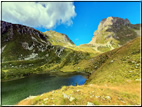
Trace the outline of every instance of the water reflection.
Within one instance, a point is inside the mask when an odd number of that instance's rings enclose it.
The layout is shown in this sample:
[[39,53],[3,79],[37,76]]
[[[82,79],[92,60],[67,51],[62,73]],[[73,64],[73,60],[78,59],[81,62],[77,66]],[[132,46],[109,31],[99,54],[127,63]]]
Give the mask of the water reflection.
[[77,83],[79,85],[83,85],[85,83],[86,79],[85,77],[81,75],[63,76],[51,76],[47,74],[40,74],[38,75],[34,75],[24,78],[17,80],[5,82],[2,83],[2,105],[11,105],[16,104],[21,100],[31,95],[33,96],[41,94],[45,92],[48,92],[52,90],[58,89],[65,85],[67,86],[71,85],[75,85]]

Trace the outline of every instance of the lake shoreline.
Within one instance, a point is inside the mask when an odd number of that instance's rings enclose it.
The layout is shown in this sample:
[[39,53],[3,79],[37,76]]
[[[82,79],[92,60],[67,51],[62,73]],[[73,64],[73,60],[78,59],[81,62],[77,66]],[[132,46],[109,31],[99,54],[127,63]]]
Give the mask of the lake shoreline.
[[16,104],[23,99],[24,99],[30,96],[36,96],[50,91],[59,89],[64,86],[70,86],[70,85],[74,86],[78,85],[82,85],[86,82],[88,75],[88,73],[72,72],[74,73],[62,73],[58,72],[58,75],[54,73],[47,73],[33,74],[21,79],[17,79],[12,81],[3,82],[2,85],[2,95],[3,101],[1,102],[5,105],[11,105]]
[[5,82],[12,81],[24,78],[34,75],[47,74],[49,74],[51,76],[69,76],[79,74],[81,74],[88,77],[85,79],[88,79],[91,74],[92,73],[82,71],[82,72],[75,71],[71,72],[67,72],[57,71],[54,72],[52,71],[50,72],[46,72],[38,73],[34,73],[30,74],[27,76],[15,78],[5,80],[1,80],[1,82]]

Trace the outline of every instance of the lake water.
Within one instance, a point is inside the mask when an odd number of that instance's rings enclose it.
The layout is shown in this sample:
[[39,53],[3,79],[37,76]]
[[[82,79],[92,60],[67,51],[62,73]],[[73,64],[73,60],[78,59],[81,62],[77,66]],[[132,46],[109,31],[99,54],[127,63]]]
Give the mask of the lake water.
[[82,74],[78,74],[67,76],[52,76],[48,74],[39,74],[37,75],[32,75],[28,77],[16,80],[6,82],[2,82],[2,105],[13,105],[18,103],[18,102],[31,95],[32,96],[38,95],[43,93],[48,92],[52,90],[58,89],[65,85],[65,86],[74,85],[77,83],[79,85],[83,85],[87,79],[86,76],[80,75]]

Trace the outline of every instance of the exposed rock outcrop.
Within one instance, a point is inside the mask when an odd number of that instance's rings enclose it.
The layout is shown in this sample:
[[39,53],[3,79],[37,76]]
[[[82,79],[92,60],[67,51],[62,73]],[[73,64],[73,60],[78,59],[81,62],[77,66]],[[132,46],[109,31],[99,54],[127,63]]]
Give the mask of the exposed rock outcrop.
[[[33,28],[22,25],[9,23],[4,21],[1,21],[1,28],[2,34],[1,38],[2,42],[2,47],[4,47],[2,53],[2,61],[11,60],[25,60],[23,59],[27,60],[36,58],[34,57],[36,56],[31,53],[37,52],[35,53],[42,53],[46,51],[54,51],[56,50],[52,50],[53,46],[46,38],[41,32]],[[23,56],[20,55],[23,54]]]
[[137,37],[138,36],[136,32],[135,33],[134,25],[131,24],[128,19],[124,19],[117,17],[110,17],[103,19],[100,23],[97,30],[94,32],[93,37],[91,41],[88,43],[99,48],[100,47],[107,48],[112,47],[108,50],[113,49],[119,47],[131,40]]

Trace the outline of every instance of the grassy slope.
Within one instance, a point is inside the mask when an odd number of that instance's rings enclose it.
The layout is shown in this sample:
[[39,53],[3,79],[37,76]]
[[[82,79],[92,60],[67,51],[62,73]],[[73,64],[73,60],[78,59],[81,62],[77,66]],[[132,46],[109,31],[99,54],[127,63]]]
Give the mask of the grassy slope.
[[75,46],[75,45],[65,34],[59,33],[58,32],[49,30],[50,31],[47,31],[43,33],[46,37],[48,41],[51,41],[49,42],[53,45],[58,45],[66,47],[67,46]]
[[85,52],[76,51],[66,48],[62,51],[59,57],[58,58],[57,54],[54,52],[60,48],[64,48],[60,46],[56,47],[58,46],[54,47],[54,51],[52,51],[48,52],[48,56],[45,56],[37,59],[29,60],[22,60],[18,61],[18,60],[3,62],[2,65],[2,80],[7,80],[19,78],[27,76],[33,73],[42,73],[55,72],[59,71],[66,72],[74,72],[76,71],[84,72],[84,70],[82,71],[83,67],[79,67],[81,68],[79,70],[78,67],[77,67],[81,60],[87,60],[91,58],[91,55],[89,53]]
[[[20,25],[17,27],[16,25],[12,25],[13,27],[13,38],[8,41],[8,42],[4,40],[9,37],[10,31],[11,33],[10,28],[5,28],[8,30],[2,34],[2,47],[6,46],[5,47],[2,53],[2,61],[3,59],[2,66],[2,81],[20,78],[27,76],[33,73],[41,73],[54,72],[61,71],[65,72],[84,71],[83,66],[78,69],[78,63],[79,63],[83,60],[87,60],[95,55],[97,55],[100,53],[96,53],[92,50],[88,52],[86,48],[82,51],[83,50],[77,50],[81,48],[76,47],[72,41],[65,35],[54,31],[48,31],[50,35],[47,35],[47,42],[52,42],[53,46],[50,44],[46,44],[44,40],[41,40],[37,34],[38,31],[33,29],[33,33],[32,31],[31,35],[29,31],[19,34],[18,31],[24,29],[24,27],[28,28],[28,27]],[[27,50],[22,47],[22,42],[27,42],[31,47],[34,42],[35,46],[32,50]],[[38,58],[36,58],[28,60],[23,59],[30,55],[33,53],[38,53]],[[39,51],[41,44],[45,45],[41,47],[47,47],[46,51],[43,52]],[[60,51],[60,49],[63,49],[59,57],[57,51]],[[36,38],[37,42],[31,38],[32,37]],[[67,46],[64,44],[68,44]]]
[[[94,64],[100,64],[100,66],[95,70],[87,81],[85,85],[79,86],[68,86],[70,87],[63,86],[61,89],[52,91],[38,96],[32,97],[30,97],[19,102],[19,105],[53,105],[51,104],[60,105],[87,105],[89,102],[95,105],[139,105],[140,103],[140,73],[140,39],[139,37],[131,41],[122,47],[113,50],[102,54],[85,62],[86,61],[83,62],[90,65],[90,69],[95,67],[92,65],[91,67],[92,62]],[[72,101],[70,100],[73,99]]]
[[131,81],[135,81],[135,80],[140,78],[140,38],[138,37],[122,47],[118,49],[117,50],[97,71],[93,72],[91,76],[88,81],[88,83],[93,83],[97,84],[106,83],[111,83],[115,84],[126,82],[130,80]]
[[65,35],[57,32],[55,31],[50,31],[52,30],[48,31],[47,31],[43,33],[46,37],[48,41],[50,41],[51,44],[55,46],[57,45],[65,47],[71,49],[75,51],[78,51],[87,52],[93,55],[94,54],[99,54],[102,52],[96,52],[95,48],[94,50],[93,47],[89,45],[77,46]]
[[[81,45],[79,46],[75,46],[72,42],[66,35],[53,31],[49,31],[44,33],[46,36],[48,41],[49,41],[54,45],[54,49],[49,49],[51,48],[49,45],[47,51],[43,52],[38,52],[37,50],[39,49],[35,48],[35,49],[39,56],[39,58],[37,59],[26,61],[23,60],[19,61],[15,59],[18,59],[20,56],[22,52],[23,57],[28,55],[32,53],[32,51],[26,51],[22,48],[20,46],[22,45],[19,43],[27,41],[26,42],[30,43],[28,44],[32,44],[33,40],[32,42],[29,35],[28,37],[26,34],[19,35],[16,30],[15,28],[14,31],[14,35],[15,33],[13,40],[10,42],[6,43],[2,43],[2,47],[3,46],[7,45],[2,54],[2,58],[7,61],[2,64],[2,74],[2,78],[3,80],[7,80],[9,79],[23,77],[33,73],[43,73],[51,71],[52,72],[62,71],[65,72],[72,72],[76,71],[83,72],[81,71],[89,72],[91,73],[94,69],[96,70],[97,69],[101,66],[108,57],[108,56],[101,57],[101,56],[96,58],[91,58],[94,57],[110,49],[102,47],[97,49],[96,51],[96,47],[88,44]],[[61,57],[58,57],[56,53],[54,52],[60,48],[64,48],[62,47],[66,47],[62,53],[61,51]],[[43,42],[41,40],[34,35],[33,35],[39,42]],[[9,62],[10,59],[15,60]],[[2,37],[6,37],[6,33],[5,35]],[[46,55],[46,54],[48,54],[47,58]],[[18,51],[14,51],[18,49]],[[16,40],[17,41],[12,41],[14,40]],[[95,59],[95,63],[94,61]]]

